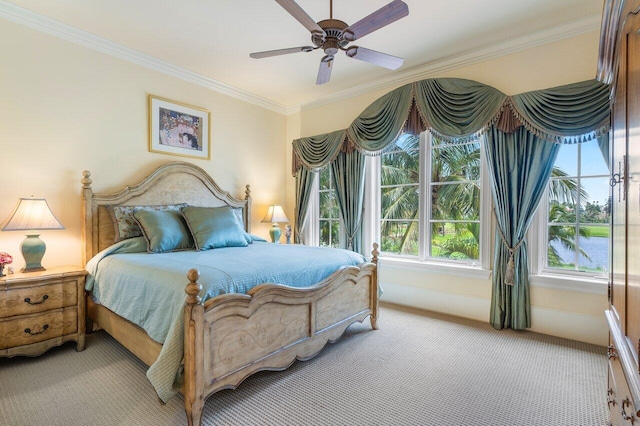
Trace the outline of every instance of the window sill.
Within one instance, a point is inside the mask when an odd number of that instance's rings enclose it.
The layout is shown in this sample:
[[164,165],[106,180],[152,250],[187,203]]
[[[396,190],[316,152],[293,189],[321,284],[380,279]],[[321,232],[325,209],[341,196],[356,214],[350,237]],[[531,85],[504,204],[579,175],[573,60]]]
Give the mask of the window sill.
[[490,279],[492,271],[471,266],[463,265],[446,264],[434,262],[413,260],[414,259],[404,259],[392,257],[380,257],[381,266],[386,267],[425,272],[448,274],[481,280],[486,280]]
[[543,274],[539,275],[530,275],[530,285],[536,287],[547,288],[552,289],[594,294],[607,296],[608,290],[608,277],[602,277],[601,278],[593,277],[563,276],[550,274]]

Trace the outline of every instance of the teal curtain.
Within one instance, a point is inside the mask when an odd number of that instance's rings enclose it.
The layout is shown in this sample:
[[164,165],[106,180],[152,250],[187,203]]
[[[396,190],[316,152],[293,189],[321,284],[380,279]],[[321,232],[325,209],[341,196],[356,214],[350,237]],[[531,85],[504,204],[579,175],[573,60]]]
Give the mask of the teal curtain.
[[388,145],[398,137],[403,129],[411,107],[413,90],[411,85],[405,85],[385,95],[374,102],[361,113],[352,123],[347,130],[347,136],[350,142],[359,150],[371,155],[377,155]]
[[301,168],[297,171],[296,178],[296,203],[294,233],[294,241],[299,244],[304,244],[302,236],[302,230],[305,224],[305,220],[307,216],[308,208],[311,195],[312,189],[316,174],[313,172],[305,168]]
[[362,227],[364,195],[365,173],[365,154],[355,150],[349,153],[341,152],[335,160],[331,163],[333,180],[337,198],[337,203],[340,210],[346,240],[340,245],[347,249],[362,253]]
[[529,131],[547,141],[566,143],[578,143],[601,137],[609,130],[610,120],[610,87],[595,80],[590,80],[553,88],[534,91],[512,96],[511,101],[513,112]]
[[460,141],[465,141],[477,138],[478,134],[486,130],[487,126],[497,118],[507,96],[494,88],[471,80],[448,78],[440,79],[426,79],[415,83],[416,102],[419,111],[428,128],[437,134],[439,139],[451,142]]
[[499,329],[505,328],[522,329],[529,328],[531,323],[528,262],[525,236],[540,200],[546,188],[560,145],[543,141],[521,126],[515,133],[507,134],[495,128],[491,129],[484,144],[490,173],[495,216],[497,223],[493,269],[493,288],[490,315],[490,321],[493,327]]
[[300,166],[313,171],[318,171],[323,168],[336,158],[342,148],[346,134],[346,130],[339,130],[326,134],[297,139],[293,143],[293,174],[295,175]]

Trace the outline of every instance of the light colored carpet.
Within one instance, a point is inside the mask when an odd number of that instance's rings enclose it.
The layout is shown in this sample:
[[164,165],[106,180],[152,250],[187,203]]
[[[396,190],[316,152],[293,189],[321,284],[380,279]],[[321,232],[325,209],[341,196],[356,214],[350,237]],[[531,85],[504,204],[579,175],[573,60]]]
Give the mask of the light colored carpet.
[[[556,426],[593,426],[606,424],[608,417],[606,402],[606,348],[528,332],[496,331],[487,324],[433,313],[387,305],[382,308],[378,331],[372,331],[368,322],[353,325],[338,343],[327,346],[316,358],[306,362],[297,362],[284,372],[261,372],[248,379],[235,391],[223,391],[208,398],[203,425],[374,425],[501,426],[533,425]],[[87,349],[79,354],[71,342],[35,358],[0,359],[0,424],[13,426],[120,425],[186,425],[182,396],[175,397],[166,405],[160,405],[145,375],[146,367],[103,331],[87,336]]]

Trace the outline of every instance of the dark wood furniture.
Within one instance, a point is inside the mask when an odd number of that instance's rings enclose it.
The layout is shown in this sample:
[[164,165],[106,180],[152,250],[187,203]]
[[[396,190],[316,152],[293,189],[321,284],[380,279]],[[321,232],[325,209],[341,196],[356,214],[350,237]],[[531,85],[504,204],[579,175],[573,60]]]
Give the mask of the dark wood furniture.
[[613,93],[611,101],[612,109],[611,169],[612,201],[612,271],[609,291],[610,307],[605,314],[610,328],[608,401],[612,425],[631,425],[640,423],[640,368],[639,359],[640,337],[640,13],[640,0],[606,0],[604,6],[598,69],[598,79],[612,84]]

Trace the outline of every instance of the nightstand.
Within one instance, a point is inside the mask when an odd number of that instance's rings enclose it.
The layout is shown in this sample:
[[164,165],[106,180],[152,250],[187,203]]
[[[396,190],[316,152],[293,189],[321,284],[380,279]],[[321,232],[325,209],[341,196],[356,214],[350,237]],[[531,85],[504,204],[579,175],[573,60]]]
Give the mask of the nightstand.
[[44,271],[10,274],[0,278],[0,357],[11,357],[19,355],[34,356],[40,355],[49,349],[69,341],[77,341],[77,351],[83,351],[85,344],[85,299],[84,286],[86,271],[80,266],[54,267]]

